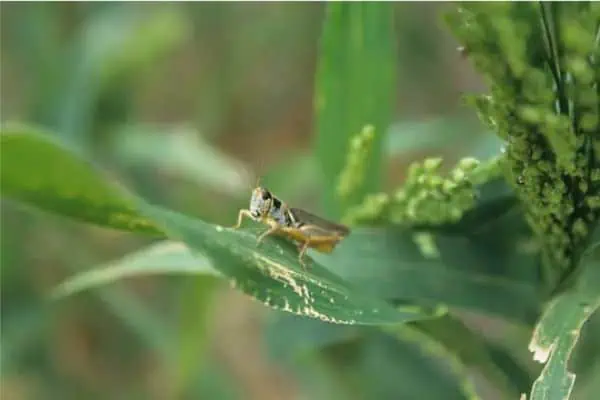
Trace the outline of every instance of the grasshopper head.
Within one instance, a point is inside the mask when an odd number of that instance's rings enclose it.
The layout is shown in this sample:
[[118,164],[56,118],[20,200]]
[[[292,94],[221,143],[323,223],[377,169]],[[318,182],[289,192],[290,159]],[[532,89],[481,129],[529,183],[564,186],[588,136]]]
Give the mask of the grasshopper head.
[[254,218],[261,218],[267,216],[269,213],[273,199],[273,197],[269,191],[265,188],[261,187],[258,187],[253,190],[250,202],[249,210]]

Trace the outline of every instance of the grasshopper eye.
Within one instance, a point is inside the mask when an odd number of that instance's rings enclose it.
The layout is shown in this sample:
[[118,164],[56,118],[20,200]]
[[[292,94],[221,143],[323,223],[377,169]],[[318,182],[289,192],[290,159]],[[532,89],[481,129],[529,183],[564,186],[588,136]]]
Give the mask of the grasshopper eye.
[[269,191],[268,190],[264,190],[262,193],[262,198],[263,200],[267,200],[271,198],[272,197]]

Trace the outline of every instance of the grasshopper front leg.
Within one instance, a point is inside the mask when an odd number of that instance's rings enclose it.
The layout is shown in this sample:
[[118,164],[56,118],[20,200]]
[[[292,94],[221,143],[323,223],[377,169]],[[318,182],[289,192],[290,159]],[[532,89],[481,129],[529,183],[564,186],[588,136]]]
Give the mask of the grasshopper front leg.
[[257,246],[260,245],[260,244],[265,237],[273,234],[279,231],[280,230],[280,226],[277,222],[273,221],[267,221],[270,227],[267,231],[264,232],[258,237],[257,242]]
[[233,227],[232,225],[231,229],[237,229],[241,227],[242,221],[244,217],[248,217],[254,220],[256,219],[252,216],[252,215],[249,210],[245,209],[239,210],[237,222]]

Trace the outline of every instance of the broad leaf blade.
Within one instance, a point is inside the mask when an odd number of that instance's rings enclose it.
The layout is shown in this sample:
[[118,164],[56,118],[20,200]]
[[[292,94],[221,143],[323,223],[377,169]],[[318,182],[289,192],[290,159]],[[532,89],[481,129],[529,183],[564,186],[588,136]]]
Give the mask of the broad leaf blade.
[[351,286],[316,263],[311,263],[306,271],[299,262],[295,248],[288,243],[280,244],[278,240],[269,238],[258,248],[256,234],[243,231],[236,231],[205,223],[171,211],[143,204],[140,210],[168,232],[169,236],[182,241],[192,249],[210,258],[215,268],[229,278],[234,286],[270,307],[333,323],[360,324],[376,324],[399,323],[428,317],[415,307],[396,309],[376,296],[363,294],[359,289]]
[[317,352],[326,347],[355,340],[364,335],[364,327],[328,324],[320,321],[303,318],[286,313],[271,313],[264,327],[264,345],[270,357],[281,362],[288,362],[299,358],[308,353]]
[[522,391],[529,386],[531,381],[528,371],[519,364],[509,352],[470,329],[460,320],[449,315],[437,319],[425,321],[417,321],[409,326],[430,337],[454,355],[465,366],[479,371],[508,397],[517,398]]
[[[531,380],[527,371],[506,351],[472,331],[459,320],[448,315],[438,318],[413,322],[408,325],[396,328],[392,326],[389,333],[411,333],[427,337],[417,341],[417,344],[425,345],[429,342],[435,343],[436,348],[455,359],[454,366],[459,363],[465,367],[478,370],[491,382],[506,395],[515,398],[530,386]],[[332,325],[287,314],[279,313],[271,316],[265,328],[265,345],[274,359],[284,363],[298,363],[310,355],[334,346],[338,348],[353,341],[362,340],[372,332],[369,327]]]
[[[337,326],[282,315],[281,322],[269,327],[267,345],[275,362],[289,370],[308,392],[304,395],[311,398],[368,399],[459,399],[474,398],[472,387],[467,381],[465,368],[456,365],[449,352],[440,352],[439,344],[407,325],[389,328],[394,331],[387,334],[368,327]],[[325,390],[327,394],[322,394],[324,383],[328,384]]]
[[180,243],[164,241],[152,245],[144,249],[137,251],[106,265],[76,274],[55,288],[52,295],[56,298],[68,296],[87,290],[131,277],[168,274],[173,273],[195,275],[222,276],[219,272],[215,270],[207,259],[193,255],[186,246]]
[[161,127],[153,126],[130,126],[118,132],[114,139],[113,146],[115,152],[126,166],[138,166],[152,171],[158,169],[188,180],[202,186],[213,188],[218,191],[233,195],[245,194],[248,190],[248,182],[254,182],[247,172],[246,168],[237,161],[222,153],[201,138],[197,131],[181,126]]
[[553,301],[537,326],[530,347],[535,359],[546,364],[541,374],[533,385],[530,399],[536,400],[549,399],[568,399],[575,382],[575,374],[568,370],[567,365],[578,338],[581,328],[586,321],[600,305],[600,298],[593,303],[582,303],[583,299],[577,295],[565,294]]
[[[409,324],[385,329],[398,341],[397,345],[403,347],[406,352],[410,351],[420,355],[421,361],[417,362],[405,360],[393,362],[403,366],[403,369],[409,368],[419,372],[415,374],[414,391],[410,398],[420,397],[423,392],[431,392],[422,397],[431,398],[439,398],[450,399],[454,398],[477,399],[477,395],[466,366],[460,361],[451,348],[446,347],[434,337],[419,331]],[[422,390],[427,386],[427,382],[433,375],[436,383],[435,389]],[[440,368],[441,363],[445,368]]]
[[316,90],[317,132],[317,155],[324,177],[324,203],[327,216],[336,219],[342,215],[335,192],[338,176],[344,165],[350,138],[360,132],[365,125],[373,125],[376,133],[366,174],[369,178],[356,193],[358,200],[368,192],[378,190],[380,182],[382,169],[383,137],[391,121],[395,90],[397,67],[393,21],[393,3],[328,3],[326,7],[326,18],[322,36]]
[[571,394],[575,380],[575,374],[569,371],[568,364],[582,328],[585,323],[600,305],[600,246],[596,245],[582,260],[581,278],[577,286],[553,299],[542,316],[535,329],[529,348],[534,354],[533,359],[545,363],[541,374],[535,381],[531,390],[530,399],[535,400],[558,399],[568,399]]
[[[443,251],[439,258],[429,258],[424,256],[415,242],[414,236],[411,232],[394,229],[376,229],[364,228],[354,230],[336,249],[328,258],[327,267],[349,282],[368,292],[387,298],[433,306],[440,304],[503,316],[519,321],[528,322],[536,318],[539,312],[539,300],[536,286],[530,282],[495,274],[487,269],[485,258],[474,253],[468,240],[460,237],[454,238],[450,237],[444,238],[443,246],[456,254],[468,255],[460,265],[455,257],[446,256]],[[324,260],[323,256],[314,253],[315,260]]]
[[345,344],[341,349],[328,348],[326,352],[335,370],[341,375],[348,398],[377,399],[471,399],[478,398],[474,395],[472,385],[466,381],[465,370],[456,364],[453,359],[439,358],[450,356],[440,348],[436,342],[414,330],[409,326],[404,325],[397,328],[393,334],[385,334],[369,328],[366,335],[354,343]]
[[149,220],[135,211],[135,200],[116,185],[111,183],[104,177],[89,163],[79,158],[48,136],[26,127],[14,127],[2,130],[0,137],[0,186],[2,196],[12,198],[46,211],[107,227],[134,232],[160,234],[160,230]]

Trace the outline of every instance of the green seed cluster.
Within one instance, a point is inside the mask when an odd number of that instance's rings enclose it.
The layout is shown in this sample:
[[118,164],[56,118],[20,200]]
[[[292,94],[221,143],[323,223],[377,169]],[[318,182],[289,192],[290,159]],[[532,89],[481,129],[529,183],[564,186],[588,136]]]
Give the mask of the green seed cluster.
[[390,194],[385,193],[377,193],[367,195],[361,204],[354,206],[347,210],[342,220],[343,223],[350,226],[366,224],[371,225],[378,225],[386,222],[391,202]]
[[505,141],[505,177],[515,188],[527,212],[528,222],[544,243],[544,255],[547,262],[560,268],[572,268],[587,239],[588,233],[598,220],[600,206],[600,3],[589,2],[571,3],[528,3],[505,2],[501,3],[466,3],[448,16],[449,24],[475,66],[485,77],[490,88],[490,94],[471,98],[481,118]]
[[470,209],[475,205],[476,195],[472,182],[468,179],[468,175],[478,166],[479,162],[471,158],[462,159],[451,172],[449,177],[445,178],[439,175],[439,168],[442,162],[441,158],[430,158],[421,163],[413,163],[409,169],[407,179],[403,187],[396,191],[393,196],[393,206],[390,212],[390,220],[397,224],[440,224],[448,222],[454,222],[460,220],[465,211]]
[[375,134],[373,125],[366,125],[359,134],[356,135],[351,139],[345,166],[340,175],[337,188],[337,193],[340,198],[347,199],[361,186],[365,178],[365,168],[369,155]]
[[459,161],[447,177],[440,176],[439,170],[442,162],[442,158],[430,158],[420,162],[415,162],[409,168],[405,183],[392,194],[380,193],[367,196],[363,203],[350,209],[344,218],[344,222],[351,225],[356,224],[373,224],[389,222],[406,226],[443,224],[460,220],[466,211],[470,210],[475,206],[477,195],[476,185],[483,183],[498,175],[501,158],[494,159],[486,163],[482,163],[472,158],[465,158]]

